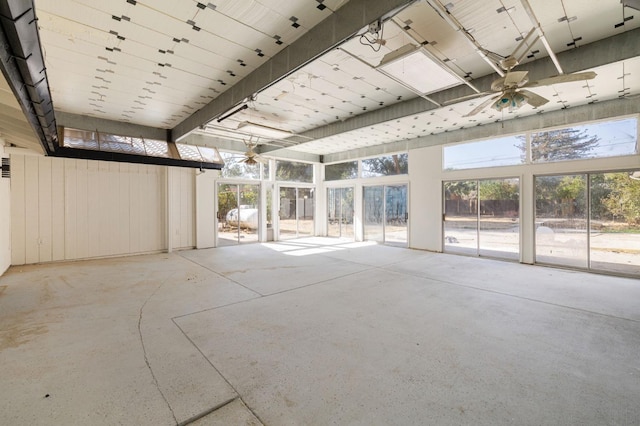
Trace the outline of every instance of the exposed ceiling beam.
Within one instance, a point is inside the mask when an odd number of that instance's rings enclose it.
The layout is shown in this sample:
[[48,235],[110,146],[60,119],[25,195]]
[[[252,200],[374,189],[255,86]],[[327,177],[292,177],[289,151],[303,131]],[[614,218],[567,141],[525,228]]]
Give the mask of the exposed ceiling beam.
[[187,118],[172,129],[172,136],[175,142],[193,130],[205,124],[264,89],[279,81],[329,50],[339,45],[364,27],[378,19],[386,20],[417,0],[351,0],[306,33],[266,62],[214,100]]
[[[565,73],[572,73],[640,56],[640,28],[638,28],[608,38],[557,54],[558,59],[562,63]],[[302,133],[301,136],[307,137],[309,141],[323,138],[396,119],[436,109],[435,105],[419,97],[398,103],[339,122],[333,123]],[[553,61],[547,57],[520,65],[516,69],[528,70],[530,81],[536,80],[554,75],[556,71]],[[454,100],[474,93],[469,87],[462,85],[430,95],[433,99],[442,104],[446,104]],[[494,74],[473,80],[475,86],[482,91],[489,91],[491,82],[498,77]]]
[[15,96],[27,120],[34,130],[43,147],[48,153],[52,153],[57,147],[57,134],[54,111],[43,58],[33,0],[16,1],[0,0],[0,68],[7,82]]
[[575,124],[637,114],[640,109],[640,98],[629,99],[623,98],[559,110],[504,121],[426,136],[407,141],[402,141],[363,148],[323,156],[323,162],[328,163],[353,160],[359,158],[420,148],[508,135],[541,129]]
[[[200,134],[192,133],[184,138],[181,142],[199,146],[205,146],[214,147],[221,151],[236,152],[242,153],[247,151],[247,147],[243,142],[239,141]],[[272,153],[274,157],[296,160],[316,162],[320,162],[320,155],[312,154],[291,150],[281,150],[276,153]],[[259,153],[267,153],[269,145],[260,145],[256,152]]]

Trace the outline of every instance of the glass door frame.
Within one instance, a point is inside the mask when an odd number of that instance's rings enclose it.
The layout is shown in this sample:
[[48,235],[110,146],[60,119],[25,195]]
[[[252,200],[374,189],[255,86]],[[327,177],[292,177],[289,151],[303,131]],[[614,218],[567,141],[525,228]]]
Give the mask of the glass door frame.
[[[274,241],[282,241],[280,222],[281,202],[280,191],[284,188],[291,188],[296,190],[296,236],[291,239],[317,235],[316,228],[316,221],[317,199],[316,195],[317,187],[313,184],[303,184],[296,182],[277,182],[274,187],[275,211],[277,220],[273,221],[275,226],[274,229]],[[313,202],[313,220],[312,231],[310,235],[305,234],[301,236],[299,230],[299,226],[300,216],[298,210],[298,194],[300,189],[307,189],[314,193]]]
[[[219,198],[219,189],[221,185],[236,186],[235,196],[236,194],[236,209],[238,209],[238,221],[240,218],[240,193],[242,189],[242,186],[248,185],[257,186],[257,216],[258,226],[256,231],[257,239],[255,242],[262,242],[262,233],[263,223],[261,211],[263,203],[262,196],[262,181],[256,180],[251,180],[247,181],[237,180],[218,179],[215,183],[215,208],[216,212],[215,219],[216,223],[215,242],[215,247],[220,247],[219,240],[220,225]],[[236,244],[241,244],[240,239],[240,226],[238,226]]]
[[[477,257],[494,258],[507,261],[515,261],[519,262],[522,257],[523,227],[522,217],[523,195],[523,176],[502,176],[500,177],[462,178],[458,178],[442,180],[441,185],[442,213],[442,233],[441,237],[442,251],[444,253]],[[482,250],[481,243],[481,221],[482,223],[480,188],[481,182],[486,181],[507,181],[510,180],[518,180],[518,240],[519,238],[517,256],[513,258],[506,256],[492,256],[489,254],[481,254]],[[446,207],[445,184],[453,182],[466,182],[475,182],[476,200],[475,212],[476,222],[475,232],[476,236],[475,247],[475,254],[467,252],[446,250],[446,215],[447,217]]]
[[[532,223],[533,229],[533,263],[538,265],[572,269],[576,270],[587,271],[591,271],[591,240],[591,193],[590,189],[591,183],[591,174],[606,173],[606,172],[577,171],[575,172],[541,173],[533,174],[532,184],[533,188],[533,219]],[[585,266],[572,265],[568,265],[561,263],[546,262],[538,260],[538,251],[539,249],[537,241],[538,237],[537,212],[537,178],[556,177],[562,178],[567,176],[584,176],[585,190],[585,246]]]
[[[363,184],[361,193],[362,199],[362,237],[363,241],[367,241],[366,236],[366,222],[365,218],[366,214],[366,209],[365,205],[366,199],[364,193],[367,188],[378,187],[382,187],[382,202],[383,200],[382,209],[383,216],[382,221],[382,244],[388,244],[405,247],[409,247],[410,223],[410,217],[409,213],[410,209],[410,187],[409,182],[402,180],[404,181],[392,181],[376,183],[370,182],[372,183]],[[406,222],[406,241],[402,244],[389,243],[386,241],[387,203],[387,187],[400,187],[402,186],[406,187],[406,204],[405,208]]]
[[326,236],[334,238],[347,238],[350,236],[343,236],[343,226],[342,222],[343,218],[342,213],[342,202],[340,205],[340,216],[338,219],[340,226],[340,234],[338,237],[330,236],[329,233],[329,190],[341,190],[341,192],[345,190],[351,190],[353,199],[351,209],[353,213],[352,222],[349,226],[351,227],[351,236],[355,241],[356,237],[356,218],[355,220],[356,213],[355,209],[356,205],[356,189],[355,185],[338,185],[336,186],[325,186],[325,191],[326,209],[325,213],[326,231]]

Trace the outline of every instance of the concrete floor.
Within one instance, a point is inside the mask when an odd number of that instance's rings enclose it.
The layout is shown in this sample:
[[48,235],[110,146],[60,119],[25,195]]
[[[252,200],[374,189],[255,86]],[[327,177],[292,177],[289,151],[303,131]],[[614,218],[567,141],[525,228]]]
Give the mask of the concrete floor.
[[636,280],[323,238],[308,238],[281,243],[246,245],[206,250],[11,268],[0,280],[0,425],[177,425],[279,425],[374,424],[467,425],[640,425],[640,281]]

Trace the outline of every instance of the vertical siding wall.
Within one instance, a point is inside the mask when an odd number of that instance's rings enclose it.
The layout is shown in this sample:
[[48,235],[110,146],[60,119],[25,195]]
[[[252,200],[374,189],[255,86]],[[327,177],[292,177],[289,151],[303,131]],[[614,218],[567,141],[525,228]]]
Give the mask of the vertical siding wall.
[[121,163],[54,158],[13,154],[12,159],[11,202],[11,263],[15,265],[42,262],[153,252],[167,249],[167,185],[173,195],[170,207],[180,213],[173,214],[170,229],[179,229],[179,238],[174,238],[173,247],[190,247],[194,245],[194,228],[193,171],[189,169],[172,170],[168,177],[167,167]]
[[[11,202],[10,191],[10,179],[4,178],[0,178],[0,275],[2,275],[10,265],[11,259],[11,250],[10,252],[11,242],[10,219],[11,213],[10,206]],[[4,150],[4,141],[0,138],[0,157],[7,157]]]
[[195,176],[194,169],[184,168],[173,167],[168,168],[169,178],[169,199],[168,208],[170,209],[169,216],[171,224],[170,229],[171,234],[170,242],[173,249],[190,248],[195,247]]

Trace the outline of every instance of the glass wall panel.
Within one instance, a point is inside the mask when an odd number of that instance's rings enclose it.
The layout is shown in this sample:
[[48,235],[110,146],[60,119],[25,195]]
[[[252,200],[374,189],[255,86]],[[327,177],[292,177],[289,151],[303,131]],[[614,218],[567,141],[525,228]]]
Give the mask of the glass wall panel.
[[251,184],[247,184],[243,185],[239,185],[239,221],[238,225],[239,233],[239,242],[258,242],[259,238],[258,232],[259,216],[259,195],[260,197],[259,185]]
[[313,164],[278,160],[276,162],[276,180],[281,181],[313,183]]
[[279,214],[279,239],[283,240],[297,237],[297,189],[288,187],[280,187]]
[[280,192],[279,231],[279,240],[287,239],[314,235],[314,210],[315,206],[314,199],[314,189],[310,188],[303,188],[281,187]]
[[259,185],[255,184],[240,185],[234,184],[218,183],[218,245],[221,246],[240,243],[251,242],[257,242],[259,238]]
[[237,226],[238,188],[236,184],[230,184],[218,183],[217,189],[218,193],[218,246],[224,246],[232,244],[237,244],[238,232]]
[[590,265],[592,269],[602,270],[620,273],[640,274],[640,170],[611,173],[597,174],[590,175],[590,198],[591,202],[590,225]]
[[336,180],[353,179],[357,177],[358,171],[358,161],[353,161],[351,162],[340,163],[327,165],[325,167],[325,180],[328,181]]
[[274,241],[273,226],[273,216],[272,212],[273,206],[273,183],[263,183],[267,186],[266,189],[266,198],[265,202],[266,216],[266,225],[267,241]]
[[536,258],[537,262],[584,268],[588,268],[587,195],[587,180],[586,175],[547,176],[535,178],[536,207],[535,224]]
[[520,241],[519,222],[519,178],[511,179],[480,180],[478,185],[480,202],[479,229],[479,255],[505,258],[519,260],[519,245]]
[[298,215],[298,236],[301,237],[314,235],[314,209],[315,205],[314,200],[314,190],[310,188],[298,188],[298,209],[297,207]]
[[392,244],[397,245],[407,245],[407,222],[408,218],[407,199],[407,185],[380,186],[365,186],[363,194],[364,238],[366,240]]
[[354,238],[353,222],[354,216],[354,200],[353,196],[354,192],[353,188],[327,188],[327,235],[333,237],[345,237]]
[[364,234],[364,239],[367,240],[383,242],[384,240],[383,228],[384,212],[384,186],[365,186],[363,190],[364,207],[363,212]]
[[523,164],[526,159],[526,139],[524,135],[516,135],[502,138],[472,142],[449,146],[445,146],[443,150],[443,170],[454,170],[501,166]]
[[636,117],[622,120],[593,123],[561,129],[541,132],[531,134],[532,162],[545,162],[629,155],[637,152],[638,123]]
[[362,178],[372,177],[389,176],[403,174],[408,174],[408,154],[404,153],[402,154],[398,154],[362,160]]
[[444,209],[445,213],[444,228],[444,250],[447,252],[477,255],[478,251],[478,226],[477,181],[453,181],[444,183],[444,200],[445,204]]
[[396,186],[385,186],[385,225],[384,242],[388,244],[403,245],[407,245],[407,223],[408,219],[407,202],[407,185],[398,185]]

